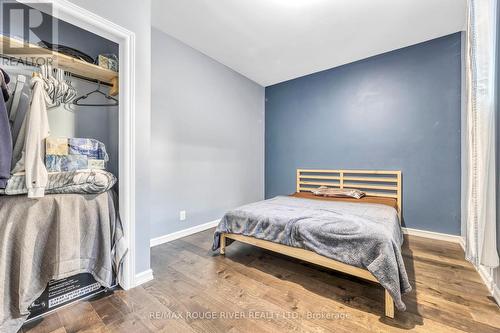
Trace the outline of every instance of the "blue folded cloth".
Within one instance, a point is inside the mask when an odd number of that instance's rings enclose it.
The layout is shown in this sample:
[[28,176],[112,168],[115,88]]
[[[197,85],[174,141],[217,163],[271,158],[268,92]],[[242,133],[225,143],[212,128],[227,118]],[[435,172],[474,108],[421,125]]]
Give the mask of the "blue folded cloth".
[[78,138],[68,138],[69,150],[69,155],[85,155],[88,159],[103,160],[107,162],[109,159],[105,146],[102,142],[94,139]]
[[56,172],[75,171],[79,170],[88,169],[88,160],[87,156],[83,155],[65,155],[67,156],[59,155],[46,155],[46,159],[45,163],[48,172]]
[[[74,171],[86,169],[105,169],[105,165],[109,158],[104,144],[98,140],[83,138],[53,138],[47,140],[47,146],[45,160],[46,167],[48,172],[59,172]],[[66,141],[68,145],[64,145]]]

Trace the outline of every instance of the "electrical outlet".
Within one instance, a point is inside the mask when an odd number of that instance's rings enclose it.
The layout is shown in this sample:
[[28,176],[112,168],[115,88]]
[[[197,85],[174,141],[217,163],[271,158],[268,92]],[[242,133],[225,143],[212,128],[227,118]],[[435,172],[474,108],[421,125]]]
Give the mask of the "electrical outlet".
[[186,220],[186,212],[187,211],[184,210],[180,211],[179,215],[180,221],[182,221]]

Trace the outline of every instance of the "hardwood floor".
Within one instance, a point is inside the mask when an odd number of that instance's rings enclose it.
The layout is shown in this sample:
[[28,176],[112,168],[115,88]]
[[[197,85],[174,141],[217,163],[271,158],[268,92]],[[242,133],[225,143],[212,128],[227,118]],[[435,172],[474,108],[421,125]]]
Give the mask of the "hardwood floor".
[[458,244],[413,237],[406,240],[404,250],[406,266],[414,290],[403,297],[408,309],[405,313],[396,311],[395,319],[384,318],[384,290],[371,283],[327,270],[243,244],[235,243],[227,247],[226,256],[222,257],[209,251],[214,229],[152,248],[152,264],[155,280],[127,292],[119,290],[109,295],[88,301],[84,301],[58,311],[37,322],[23,326],[22,333],[123,332],[365,332],[500,332],[500,310],[489,294],[480,277],[471,264],[465,261],[463,252]]

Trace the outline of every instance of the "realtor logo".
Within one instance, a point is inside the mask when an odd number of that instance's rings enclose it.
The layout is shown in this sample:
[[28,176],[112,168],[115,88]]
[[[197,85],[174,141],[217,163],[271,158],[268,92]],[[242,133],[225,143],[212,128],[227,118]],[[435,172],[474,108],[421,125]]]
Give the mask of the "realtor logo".
[[2,35],[11,38],[4,38],[0,46],[0,53],[7,55],[19,54],[22,55],[28,55],[33,54],[31,44],[35,45],[41,41],[40,36],[53,36],[53,24],[52,20],[48,18],[52,10],[52,4],[36,2],[32,3],[21,3],[10,0],[0,0],[0,11]]

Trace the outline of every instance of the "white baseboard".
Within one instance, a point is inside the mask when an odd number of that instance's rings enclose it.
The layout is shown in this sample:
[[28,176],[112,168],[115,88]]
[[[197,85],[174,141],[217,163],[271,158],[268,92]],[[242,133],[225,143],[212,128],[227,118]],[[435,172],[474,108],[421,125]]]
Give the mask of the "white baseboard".
[[457,235],[453,235],[447,234],[428,231],[410,228],[403,227],[403,233],[409,235],[421,237],[438,240],[451,242],[460,244],[463,240],[461,236]]
[[192,227],[172,233],[151,239],[150,242],[150,247],[152,247],[166,243],[181,238],[206,230],[211,228],[216,227],[220,220],[220,219]]
[[139,273],[138,273],[135,275],[134,284],[135,287],[150,281],[154,279],[153,275],[153,271],[150,269]]

